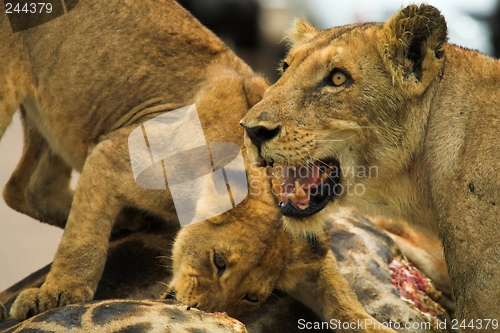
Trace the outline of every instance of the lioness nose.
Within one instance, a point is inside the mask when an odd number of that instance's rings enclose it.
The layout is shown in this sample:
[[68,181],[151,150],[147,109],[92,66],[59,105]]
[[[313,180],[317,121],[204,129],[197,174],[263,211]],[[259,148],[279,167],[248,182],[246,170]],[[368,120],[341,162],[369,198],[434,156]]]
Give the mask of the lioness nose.
[[263,143],[272,139],[278,135],[281,130],[281,126],[277,126],[277,127],[273,129],[269,129],[263,126],[248,127],[244,125],[242,125],[245,129],[248,135],[252,142],[255,146],[260,147],[262,143]]

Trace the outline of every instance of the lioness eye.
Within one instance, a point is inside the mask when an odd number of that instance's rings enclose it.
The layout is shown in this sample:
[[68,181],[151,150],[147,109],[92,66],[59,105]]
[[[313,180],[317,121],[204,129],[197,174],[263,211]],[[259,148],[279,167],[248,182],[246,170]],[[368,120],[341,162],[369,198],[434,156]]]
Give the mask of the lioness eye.
[[218,276],[221,276],[225,270],[226,269],[226,265],[224,261],[221,256],[214,252],[213,257],[213,261],[218,270]]
[[249,293],[247,293],[244,298],[249,301],[252,302],[257,302],[259,301],[259,297],[257,295]]
[[338,70],[334,70],[331,74],[330,79],[332,84],[336,87],[340,86],[346,82],[347,80],[347,76],[343,72]]

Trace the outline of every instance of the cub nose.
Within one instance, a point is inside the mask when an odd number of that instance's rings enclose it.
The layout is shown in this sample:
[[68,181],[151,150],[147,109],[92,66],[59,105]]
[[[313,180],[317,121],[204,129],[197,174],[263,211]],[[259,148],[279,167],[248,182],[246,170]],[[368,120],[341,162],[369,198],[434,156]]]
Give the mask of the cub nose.
[[280,132],[281,130],[281,126],[278,126],[273,129],[270,129],[266,127],[262,126],[248,127],[244,125],[242,125],[245,129],[248,135],[252,142],[255,146],[260,147],[262,143],[263,143],[272,139],[277,136]]
[[176,300],[176,291],[174,290],[170,290],[172,291],[167,292],[164,296],[165,299],[170,300]]

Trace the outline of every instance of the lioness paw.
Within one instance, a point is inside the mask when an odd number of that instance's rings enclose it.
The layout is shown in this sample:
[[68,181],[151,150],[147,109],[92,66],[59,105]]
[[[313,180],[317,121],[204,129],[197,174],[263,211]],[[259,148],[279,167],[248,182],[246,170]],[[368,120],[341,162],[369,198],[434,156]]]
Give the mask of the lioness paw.
[[43,286],[40,288],[33,288],[27,289],[21,292],[16,299],[13,304],[10,311],[10,315],[14,318],[20,321],[24,320],[42,312],[62,306],[89,301],[93,299],[93,292],[89,287],[70,288],[44,288]]

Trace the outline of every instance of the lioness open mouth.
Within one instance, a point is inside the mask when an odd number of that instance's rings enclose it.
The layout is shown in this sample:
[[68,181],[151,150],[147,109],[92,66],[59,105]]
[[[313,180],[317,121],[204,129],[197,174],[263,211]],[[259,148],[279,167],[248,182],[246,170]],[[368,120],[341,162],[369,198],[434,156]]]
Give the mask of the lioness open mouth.
[[340,168],[339,164],[335,159],[328,162],[317,161],[314,164],[301,166],[277,165],[273,165],[268,169],[272,178],[272,190],[274,195],[278,198],[282,215],[293,217],[307,217],[317,213],[325,207],[328,202],[334,199],[338,193],[337,188],[340,184]]

